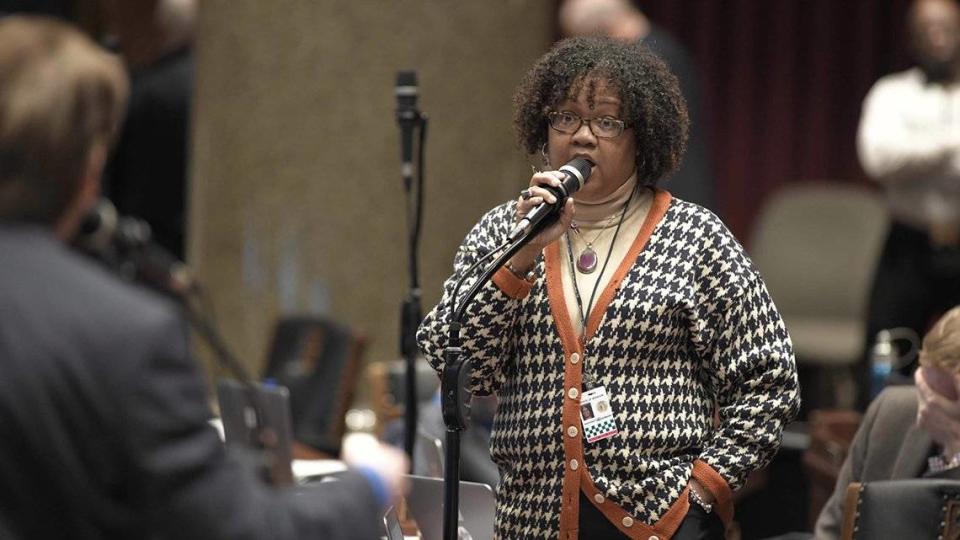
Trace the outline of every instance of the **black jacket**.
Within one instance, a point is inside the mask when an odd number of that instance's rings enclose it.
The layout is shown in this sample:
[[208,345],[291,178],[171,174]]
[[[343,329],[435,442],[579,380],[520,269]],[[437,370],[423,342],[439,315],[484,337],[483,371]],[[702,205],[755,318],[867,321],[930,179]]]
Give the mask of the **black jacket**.
[[286,538],[361,539],[381,537],[380,511],[368,482],[360,475],[347,475],[332,489],[326,484],[311,488],[275,490],[261,482],[252,468],[227,455],[215,431],[210,426],[205,385],[188,350],[185,324],[171,305],[146,292],[119,282],[92,263],[70,252],[45,231],[33,227],[0,225],[0,519],[15,536],[25,539],[202,538]]

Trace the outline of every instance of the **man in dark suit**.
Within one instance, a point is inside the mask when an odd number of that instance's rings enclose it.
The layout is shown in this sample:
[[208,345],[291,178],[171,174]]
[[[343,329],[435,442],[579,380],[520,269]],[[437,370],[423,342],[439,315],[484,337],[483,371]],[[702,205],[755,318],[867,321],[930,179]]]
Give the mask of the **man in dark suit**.
[[382,511],[389,498],[398,492],[404,459],[379,447],[363,461],[371,465],[347,474],[335,483],[297,489],[266,486],[254,466],[228,455],[209,421],[204,383],[188,350],[185,325],[171,304],[119,281],[63,246],[97,198],[100,177],[110,141],[122,116],[128,88],[119,62],[71,27],[51,20],[12,16],[0,19],[0,522],[6,533],[22,539],[201,538],[285,538],[364,539],[382,536]]
[[852,482],[925,478],[960,480],[960,400],[958,394],[960,379],[957,373],[960,362],[960,307],[956,307],[942,317],[924,339],[920,360],[923,366],[915,374],[916,386],[895,386],[886,389],[872,402],[855,437],[838,477],[835,490],[822,511],[816,525],[815,536],[817,540],[834,540],[840,538],[847,487]]

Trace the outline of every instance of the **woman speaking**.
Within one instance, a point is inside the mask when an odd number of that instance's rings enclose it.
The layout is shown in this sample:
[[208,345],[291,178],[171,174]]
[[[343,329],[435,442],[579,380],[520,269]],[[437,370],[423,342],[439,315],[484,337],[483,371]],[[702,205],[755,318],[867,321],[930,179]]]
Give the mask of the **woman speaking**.
[[688,119],[677,81],[664,64],[643,46],[598,38],[580,38],[560,42],[528,71],[515,96],[515,125],[522,148],[543,160],[545,172],[536,172],[519,198],[488,211],[462,242],[440,303],[427,315],[418,332],[419,345],[433,366],[442,371],[452,295],[464,293],[475,279],[472,275],[457,294],[454,286],[471,264],[502,244],[515,224],[538,203],[556,201],[544,186],[558,185],[564,176],[552,170],[579,156],[595,164],[586,185],[565,203],[560,216],[495,274],[467,310],[462,331],[464,353],[475,366],[469,388],[475,395],[497,394],[499,401],[491,441],[491,454],[503,477],[497,491],[496,532],[498,539],[565,538],[721,539],[733,515],[732,494],[752,471],[765,465],[777,450],[783,426],[796,413],[799,402],[795,365],[789,337],[761,279],[742,248],[716,216],[655,186],[678,166],[686,143]]

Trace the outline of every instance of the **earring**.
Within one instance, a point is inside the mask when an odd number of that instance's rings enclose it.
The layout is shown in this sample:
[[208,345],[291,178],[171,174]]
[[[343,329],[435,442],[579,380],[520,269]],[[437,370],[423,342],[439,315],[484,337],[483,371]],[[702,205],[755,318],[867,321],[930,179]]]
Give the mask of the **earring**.
[[546,171],[551,169],[546,149],[546,143],[541,145],[540,150],[541,157],[543,161]]

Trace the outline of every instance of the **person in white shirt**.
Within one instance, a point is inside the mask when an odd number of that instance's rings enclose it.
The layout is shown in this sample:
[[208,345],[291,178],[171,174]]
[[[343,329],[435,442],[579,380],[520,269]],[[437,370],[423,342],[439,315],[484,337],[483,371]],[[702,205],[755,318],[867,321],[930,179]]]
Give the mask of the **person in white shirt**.
[[[936,317],[960,301],[960,4],[955,0],[916,0],[910,8],[908,28],[917,65],[910,69],[883,77],[871,89],[864,102],[857,143],[862,166],[869,176],[882,185],[892,220],[886,243],[877,268],[869,304],[866,351],[870,351],[874,338],[880,330],[896,327],[909,327],[921,336]],[[867,401],[865,392],[860,403]]]

